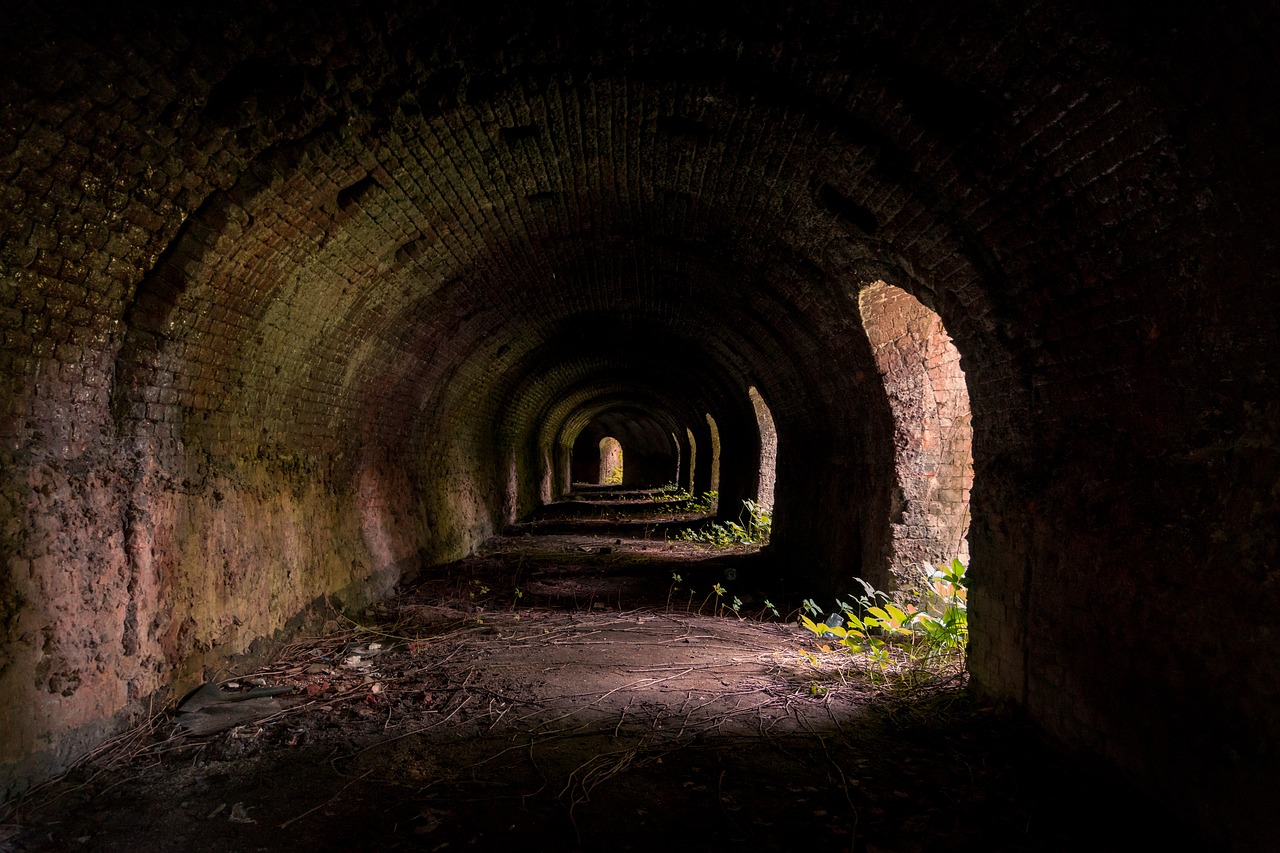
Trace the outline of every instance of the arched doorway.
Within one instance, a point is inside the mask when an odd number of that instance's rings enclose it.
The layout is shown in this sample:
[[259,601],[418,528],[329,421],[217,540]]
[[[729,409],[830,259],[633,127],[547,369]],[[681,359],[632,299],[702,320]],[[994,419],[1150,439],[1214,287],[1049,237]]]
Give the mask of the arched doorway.
[[900,584],[913,586],[923,564],[935,565],[956,558],[968,564],[969,499],[973,480],[972,429],[969,395],[958,352],[938,314],[902,289],[878,280],[859,294],[859,308],[887,396],[893,420],[894,486],[890,509],[889,568]]
[[623,481],[623,450],[619,441],[611,436],[606,436],[600,440],[599,445],[600,456],[599,473],[599,485],[620,485]]

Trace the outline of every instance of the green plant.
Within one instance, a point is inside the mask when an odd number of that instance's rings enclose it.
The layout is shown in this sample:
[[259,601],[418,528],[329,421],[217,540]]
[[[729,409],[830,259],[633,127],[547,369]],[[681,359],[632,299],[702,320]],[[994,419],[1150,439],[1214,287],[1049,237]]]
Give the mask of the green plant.
[[716,605],[713,609],[713,614],[720,615],[720,601],[722,597],[726,592],[725,588],[718,582],[713,585],[711,592],[704,599],[697,612],[701,614],[708,601],[714,596],[716,600]]
[[926,566],[926,574],[931,584],[923,599],[924,611],[909,603],[904,607],[892,602],[888,594],[859,579],[865,593],[855,599],[856,605],[837,600],[842,617],[821,622],[813,620],[822,612],[813,599],[804,599],[799,619],[800,625],[819,637],[834,636],[849,653],[865,657],[870,677],[882,676],[896,660],[906,663],[902,674],[912,676],[931,666],[945,665],[953,661],[962,663],[968,637],[967,614],[967,579],[965,566],[957,558],[944,566]]
[[747,515],[744,525],[747,537],[752,542],[767,543],[771,532],[772,518],[771,510],[752,500],[747,499],[742,502]]
[[669,588],[667,600],[667,611],[670,612],[671,608],[671,599],[674,592],[680,589],[678,585],[683,581],[682,576],[673,572],[672,575],[672,582]]
[[968,641],[967,606],[967,568],[957,559],[953,559],[950,563],[936,567],[926,564],[926,575],[932,587],[927,594],[928,600],[941,611],[936,614],[926,610],[914,614],[914,623],[919,626],[928,639],[928,649],[935,654],[958,653],[962,658]]
[[[699,542],[711,544],[717,547],[730,547],[736,545],[762,544],[767,542],[771,529],[771,512],[753,501],[744,499],[743,503],[746,517],[741,524],[733,521],[711,523],[699,528],[690,527],[679,532],[675,538],[680,541]],[[711,511],[709,506],[704,508],[700,506],[696,511]],[[716,492],[708,492],[707,495],[714,496]]]
[[678,489],[669,493],[662,498],[662,503],[664,511],[685,514],[695,513],[706,514],[713,510],[718,500],[718,492],[710,491],[697,495],[682,489]]
[[883,671],[891,664],[891,658],[887,638],[912,634],[908,625],[910,615],[890,602],[883,605],[873,605],[867,607],[861,616],[849,610],[844,610],[845,626],[833,625],[823,622],[815,622],[807,616],[800,616],[801,625],[819,637],[829,634],[835,636],[850,653],[865,655],[868,661],[869,672],[872,665]]
[[816,670],[821,670],[821,663],[817,656],[805,650],[802,649],[798,650],[799,660],[803,662],[807,662]]
[[718,501],[718,491],[708,491],[698,496],[674,483],[669,483],[651,492],[651,499],[658,509],[664,512],[686,514],[692,513],[707,514],[714,509]]
[[[717,522],[714,522],[699,529],[688,528],[679,532],[676,536],[677,541],[698,542],[710,544],[720,547],[728,547],[738,542],[739,538],[732,529]],[[738,527],[731,522],[732,527]]]
[[712,512],[718,503],[718,491],[711,490],[701,494],[700,496],[690,498],[687,503],[686,512],[703,514]]

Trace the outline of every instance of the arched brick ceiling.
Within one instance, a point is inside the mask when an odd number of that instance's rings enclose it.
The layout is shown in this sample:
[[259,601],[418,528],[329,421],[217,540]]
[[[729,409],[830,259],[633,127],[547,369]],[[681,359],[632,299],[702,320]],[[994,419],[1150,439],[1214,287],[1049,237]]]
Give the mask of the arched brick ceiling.
[[538,447],[550,448],[560,444],[570,446],[578,433],[598,415],[612,410],[633,409],[645,412],[647,416],[678,436],[683,436],[687,424],[693,423],[699,414],[689,401],[689,396],[673,393],[665,386],[653,392],[638,384],[625,381],[626,377],[611,375],[609,383],[586,381],[571,386],[555,399],[555,404],[544,407],[535,422],[541,424],[538,434]]
[[[438,392],[441,378],[470,372],[452,359],[485,358],[494,377],[530,343],[555,335],[548,324],[583,311],[649,312],[670,324],[677,341],[689,329],[710,338],[711,359],[766,378],[804,332],[821,353],[845,327],[823,279],[888,268],[945,313],[961,341],[1009,324],[1017,273],[1053,253],[1054,221],[1095,222],[1084,233],[1121,223],[1104,215],[1114,171],[1099,178],[1084,161],[1114,156],[1117,169],[1139,168],[1163,135],[1131,90],[1083,65],[1083,49],[1044,39],[1053,21],[1021,15],[993,42],[993,18],[937,11],[918,27],[874,9],[790,12],[763,7],[725,18],[589,8],[507,11],[496,20],[477,12],[299,7],[245,11],[238,28],[205,24],[197,11],[176,22],[139,11],[101,32],[97,21],[50,20],[82,53],[81,61],[27,70],[28,95],[67,96],[67,116],[47,144],[82,146],[88,174],[106,153],[135,152],[111,162],[147,178],[119,191],[84,179],[89,209],[118,207],[138,241],[139,306],[154,292],[174,305],[160,334],[182,363],[144,366],[181,373],[177,392],[191,409],[217,398],[220,424],[235,431],[248,416],[279,434],[306,422],[311,442],[341,423],[331,412],[379,410],[387,423],[413,423],[416,395]],[[124,98],[133,103],[99,152],[73,139],[89,112]],[[780,414],[807,409],[800,377],[819,375],[796,354],[790,371],[772,383]],[[1076,212],[1087,182],[1092,215]],[[1141,216],[1143,207],[1126,199],[1124,217]],[[804,41],[803,62],[786,47]],[[145,253],[164,255],[149,273]],[[1048,183],[1067,192],[1030,192]],[[1027,210],[1050,197],[1054,209]]]
[[[554,236],[537,232],[563,228],[564,205],[534,205],[502,179],[504,154],[468,152],[455,136],[446,147],[437,139],[442,130],[423,126],[410,144],[398,133],[394,142],[347,151],[348,168],[335,170],[332,152],[292,164],[288,178],[251,172],[248,179],[192,216],[156,274],[144,282],[137,305],[159,302],[158,319],[136,310],[134,329],[155,331],[205,378],[192,390],[222,399],[217,428],[247,417],[281,433],[300,423],[294,394],[303,389],[316,409],[379,413],[382,424],[413,425],[416,410],[441,411],[420,396],[442,393],[456,377],[469,395],[489,399],[482,382],[498,380],[527,350],[551,340],[567,354],[581,338],[560,328],[570,318],[593,315],[605,330],[648,322],[648,344],[631,349],[634,360],[696,341],[714,364],[739,376],[774,375],[782,411],[808,411],[818,394],[803,378],[820,376],[831,338],[821,339],[825,317],[829,335],[848,333],[847,308],[834,301],[834,290],[813,289],[819,270],[778,264],[777,257],[795,256],[786,246],[769,251],[763,234],[697,237],[698,221],[685,204],[645,198],[652,187],[638,182],[632,196],[598,201],[596,226],[575,221],[572,233]],[[777,225],[764,211],[745,204],[727,188],[763,179],[749,172],[723,179],[724,191],[699,195],[714,222]],[[653,222],[608,223],[631,205]],[[551,150],[546,157],[572,161],[574,150]],[[182,319],[229,316],[227,325]],[[795,178],[796,194],[808,193],[803,174]],[[271,373],[255,367],[272,362]]]
[[[654,418],[647,410],[622,404],[612,406],[593,416],[578,435],[579,439],[584,437],[596,446],[603,437],[610,436],[619,441],[624,451],[624,466],[628,455],[660,454],[674,457],[677,449],[669,423],[664,423],[665,419]],[[670,479],[674,478],[674,469],[668,473]]]
[[[974,407],[976,465],[1021,465],[1031,430],[1036,377],[1059,365],[1078,365],[1064,394],[1123,390],[1130,381],[1107,369],[1110,347],[1140,334],[1148,284],[1196,240],[1196,195],[1179,191],[1178,142],[1137,58],[1086,15],[1061,7],[990,7],[751,3],[729,16],[680,4],[516,6],[315,3],[111,10],[55,1],[15,10],[3,81],[3,259],[14,271],[15,351],[30,343],[33,360],[6,374],[10,394],[55,453],[113,456],[118,439],[183,482],[192,467],[277,457],[344,472],[371,449],[391,458],[450,471],[505,444],[528,451],[559,404],[588,385],[637,402],[656,395],[669,413],[713,412],[728,436],[752,431],[745,387],[756,384],[769,399],[782,445],[833,446],[837,475],[874,482],[892,431],[852,294],[875,279],[901,286],[939,313],[963,356]],[[1073,434],[1072,419],[1039,417],[1034,428],[1053,440]],[[55,369],[55,394],[31,393]],[[820,487],[799,502],[831,503]]]
[[[691,382],[687,372],[680,374],[680,363],[663,359],[652,364],[653,371],[637,371],[631,366],[614,361],[595,360],[558,365],[555,370],[537,378],[519,397],[520,402],[508,408],[505,419],[508,434],[524,436],[531,427],[548,437],[561,434],[570,419],[589,411],[593,414],[609,406],[628,399],[668,412],[682,424],[687,424],[702,416],[698,406],[709,399],[718,401],[721,395]],[[662,373],[663,368],[669,369],[671,373]]]

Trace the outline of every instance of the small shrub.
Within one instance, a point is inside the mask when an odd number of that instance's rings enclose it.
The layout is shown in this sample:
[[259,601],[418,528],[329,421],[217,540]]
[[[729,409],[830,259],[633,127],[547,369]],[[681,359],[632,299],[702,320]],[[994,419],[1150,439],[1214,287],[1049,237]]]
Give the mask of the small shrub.
[[968,642],[967,605],[967,568],[956,558],[948,564],[936,567],[926,565],[926,574],[932,586],[926,594],[926,600],[941,611],[937,616],[927,610],[915,614],[914,622],[926,635],[929,649],[936,653],[958,653],[962,658]]
[[747,536],[752,542],[767,543],[771,534],[772,516],[771,510],[752,500],[748,499],[742,502],[747,515],[744,525]]
[[799,624],[818,637],[833,636],[848,653],[865,657],[869,676],[882,676],[894,663],[905,663],[903,674],[909,676],[931,668],[941,668],[953,663],[963,664],[968,639],[966,567],[954,558],[948,565],[925,567],[931,588],[924,593],[925,610],[910,604],[902,607],[891,601],[889,595],[860,579],[865,594],[855,599],[856,605],[837,600],[840,612],[822,622],[813,619],[821,614],[821,610],[811,598],[803,601]]

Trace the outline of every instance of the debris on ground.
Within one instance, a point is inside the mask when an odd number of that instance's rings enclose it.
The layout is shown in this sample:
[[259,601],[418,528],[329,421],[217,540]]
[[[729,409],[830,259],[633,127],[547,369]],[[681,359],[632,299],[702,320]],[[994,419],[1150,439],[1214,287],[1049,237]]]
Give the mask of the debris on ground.
[[216,683],[208,682],[201,686],[180,704],[175,716],[175,722],[180,730],[192,735],[208,735],[227,730],[242,724],[267,718],[285,709],[274,697],[294,692],[294,688],[290,686],[258,687],[242,692],[223,691]]

